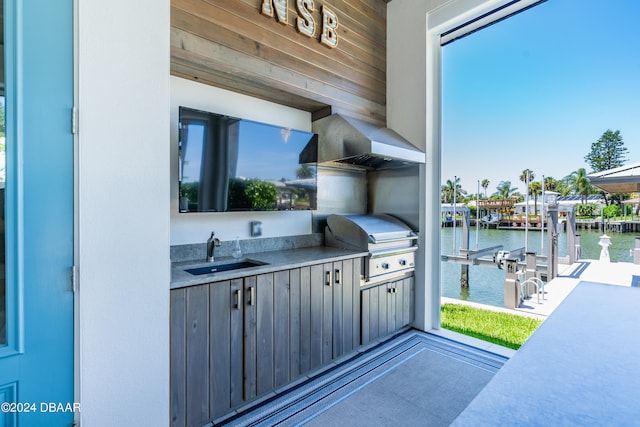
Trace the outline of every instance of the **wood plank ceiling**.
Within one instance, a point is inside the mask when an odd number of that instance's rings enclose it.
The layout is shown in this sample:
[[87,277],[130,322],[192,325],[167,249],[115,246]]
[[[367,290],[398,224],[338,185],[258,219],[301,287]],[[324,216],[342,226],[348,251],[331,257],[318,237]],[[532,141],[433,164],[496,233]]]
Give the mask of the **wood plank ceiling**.
[[[318,28],[314,38],[305,37],[295,29],[295,19],[298,15],[294,0],[288,0],[288,18],[285,26],[275,18],[261,14],[262,0],[171,0],[171,74],[275,102],[321,115],[330,110],[384,125],[386,120],[386,0],[334,0],[330,2],[316,0],[312,15]],[[336,48],[329,48],[319,42],[322,21],[320,11],[324,4],[338,15],[338,44]]]

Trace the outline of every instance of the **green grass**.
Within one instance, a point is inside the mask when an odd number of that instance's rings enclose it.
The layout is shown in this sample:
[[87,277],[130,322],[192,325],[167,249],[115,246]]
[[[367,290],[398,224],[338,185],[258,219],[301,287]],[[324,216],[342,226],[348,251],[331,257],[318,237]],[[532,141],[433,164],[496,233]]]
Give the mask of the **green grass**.
[[543,321],[522,316],[482,309],[456,304],[442,304],[441,309],[441,327],[449,330],[467,335],[510,348],[517,350]]

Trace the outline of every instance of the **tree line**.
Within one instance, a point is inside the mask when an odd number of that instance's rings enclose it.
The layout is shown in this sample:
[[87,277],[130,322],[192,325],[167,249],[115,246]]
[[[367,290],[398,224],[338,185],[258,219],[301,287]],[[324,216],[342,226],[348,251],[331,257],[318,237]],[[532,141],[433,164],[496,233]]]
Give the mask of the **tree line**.
[[[528,193],[534,200],[534,204],[537,204],[538,197],[542,195],[543,190],[556,192],[563,196],[580,196],[585,204],[589,195],[602,195],[607,205],[619,203],[632,195],[609,195],[592,185],[587,177],[588,173],[595,173],[622,166],[626,163],[628,150],[624,143],[623,138],[619,130],[614,131],[607,129],[598,140],[592,143],[589,153],[584,157],[585,161],[591,168],[591,172],[587,172],[586,168],[581,168],[560,179],[549,176],[544,176],[544,182],[536,179],[536,173],[528,168],[523,170],[518,179],[525,184],[525,193],[518,192],[518,187],[514,187],[511,181],[500,181],[495,188],[497,190],[489,196],[487,191],[491,183],[487,178],[481,180],[482,193],[477,196],[486,199],[505,199],[512,198],[522,201]],[[462,188],[459,177],[452,180],[447,180],[441,188],[441,201],[445,204],[453,203],[454,196],[459,203],[476,199],[475,194],[470,194]]]

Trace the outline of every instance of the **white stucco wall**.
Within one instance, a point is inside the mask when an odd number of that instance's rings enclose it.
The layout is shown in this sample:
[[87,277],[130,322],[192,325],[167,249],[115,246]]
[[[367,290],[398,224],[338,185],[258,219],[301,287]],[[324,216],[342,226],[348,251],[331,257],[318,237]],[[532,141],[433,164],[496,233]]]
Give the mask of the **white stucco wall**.
[[399,1],[389,2],[387,10],[387,125],[401,133],[425,151],[427,159],[425,166],[421,168],[420,179],[420,237],[416,265],[416,316],[414,326],[424,330],[439,328],[440,268],[440,177],[441,171],[440,126],[441,98],[440,79],[441,68],[440,57],[440,34],[508,2],[508,0],[429,0]]
[[77,164],[77,213],[76,260],[79,267],[77,375],[77,399],[81,404],[81,425],[89,427],[104,426],[166,426],[169,422],[169,291],[170,275],[169,252],[169,0],[115,0],[109,1],[77,0],[77,78],[79,121]]
[[[429,109],[439,97],[437,88],[435,93],[427,72],[428,60],[432,59],[428,52],[431,42],[428,36],[428,13],[448,2],[447,0],[424,0],[408,2],[393,1],[388,4],[387,15],[387,124],[417,144],[426,154],[426,163],[420,170],[420,205],[419,226],[420,230],[419,249],[416,255],[415,327],[426,331],[439,326],[439,313],[436,308],[439,303],[440,285],[440,267],[439,256],[440,248],[438,215],[430,215],[431,212],[439,212],[440,156],[438,130],[432,126],[433,117],[428,116]],[[438,143],[434,144],[434,138]]]
[[242,239],[250,238],[250,222],[256,220],[262,222],[263,237],[289,236],[310,234],[312,230],[312,211],[262,212],[179,213],[178,202],[178,106],[185,106],[198,109],[305,131],[311,131],[311,113],[298,110],[288,107],[237,93],[176,77],[171,77],[171,124],[170,128],[171,176],[171,245],[205,242],[211,231],[215,231],[218,238],[223,241],[232,240],[238,237]]

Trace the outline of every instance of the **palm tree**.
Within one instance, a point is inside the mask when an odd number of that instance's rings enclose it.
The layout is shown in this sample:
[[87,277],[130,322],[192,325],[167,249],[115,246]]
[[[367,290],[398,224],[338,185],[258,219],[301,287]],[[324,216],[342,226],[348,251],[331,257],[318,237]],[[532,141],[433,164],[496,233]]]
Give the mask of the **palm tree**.
[[296,170],[296,174],[297,178],[302,179],[312,178],[315,176],[315,172],[313,168],[306,164],[304,164],[299,166]]
[[545,177],[544,180],[544,187],[545,191],[557,191],[556,189],[558,185],[558,181],[552,177]]
[[583,168],[581,168],[576,171],[572,172],[567,178],[568,183],[571,189],[576,195],[581,195],[582,203],[586,203],[587,197],[592,193],[594,189],[588,180],[586,170]]
[[457,198],[460,196],[467,194],[467,191],[463,190],[459,184],[460,178],[455,178],[455,183],[451,180],[447,180],[446,184],[441,187],[442,197],[442,203],[453,203],[454,197],[454,192]]
[[491,182],[487,179],[483,179],[481,182],[481,186],[484,190],[485,195],[484,193],[485,199],[487,196],[487,189],[490,183]]
[[557,181],[556,183],[556,187],[555,191],[559,193],[560,193],[561,196],[567,196],[571,194],[572,192],[572,185],[570,182],[570,178],[571,177],[567,176],[562,179]]
[[497,187],[496,186],[497,192],[497,193],[502,199],[506,199],[512,196],[512,194],[518,189],[516,188],[512,188],[511,185],[511,181],[501,181]]
[[530,183],[529,190],[529,194],[533,196],[534,198],[534,212],[537,216],[537,200],[538,196],[542,194],[542,185],[539,181],[535,181]]
[[526,170],[523,170],[519,177],[519,180],[526,183],[530,184],[534,181],[535,175],[532,170],[528,169],[524,169]]

